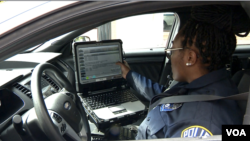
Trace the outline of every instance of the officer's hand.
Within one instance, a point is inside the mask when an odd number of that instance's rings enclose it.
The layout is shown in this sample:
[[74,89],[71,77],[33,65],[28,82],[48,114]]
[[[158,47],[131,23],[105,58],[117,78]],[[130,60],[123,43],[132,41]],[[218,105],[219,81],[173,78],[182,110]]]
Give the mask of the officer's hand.
[[130,68],[127,62],[125,60],[124,63],[122,63],[118,61],[116,64],[117,65],[119,65],[121,67],[122,73],[123,78],[126,79],[126,76],[127,74],[130,70]]

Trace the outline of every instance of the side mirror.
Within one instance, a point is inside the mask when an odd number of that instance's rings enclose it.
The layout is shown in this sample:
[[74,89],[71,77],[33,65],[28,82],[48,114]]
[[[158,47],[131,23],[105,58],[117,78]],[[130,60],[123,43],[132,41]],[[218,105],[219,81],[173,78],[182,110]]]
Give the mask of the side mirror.
[[82,42],[91,41],[90,38],[91,37],[85,36],[78,36],[80,37],[76,37],[74,40],[74,42]]

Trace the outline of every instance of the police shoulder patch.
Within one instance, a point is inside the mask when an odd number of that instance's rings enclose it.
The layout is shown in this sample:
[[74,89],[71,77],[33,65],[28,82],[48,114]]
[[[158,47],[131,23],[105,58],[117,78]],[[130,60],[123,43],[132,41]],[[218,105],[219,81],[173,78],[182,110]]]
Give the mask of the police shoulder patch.
[[213,135],[209,130],[202,126],[196,125],[192,126],[191,126],[187,128],[182,131],[181,136],[183,138],[192,137],[196,137],[209,136],[213,136]]

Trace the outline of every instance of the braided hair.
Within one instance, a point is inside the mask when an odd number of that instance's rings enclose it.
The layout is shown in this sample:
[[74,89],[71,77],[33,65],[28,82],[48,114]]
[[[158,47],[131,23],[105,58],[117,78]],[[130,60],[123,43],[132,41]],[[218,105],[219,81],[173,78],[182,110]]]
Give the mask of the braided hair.
[[[202,57],[202,63],[210,65],[206,67],[210,72],[224,67],[227,62],[228,62],[236,47],[236,39],[235,35],[242,37],[244,37],[248,35],[250,28],[250,21],[248,16],[242,8],[228,5],[207,5],[205,6],[198,6],[192,7],[191,12],[191,17],[189,20],[180,31],[180,34],[185,37],[182,43],[183,48],[189,45],[194,45],[198,48],[200,56]],[[245,31],[245,34],[239,34]]]

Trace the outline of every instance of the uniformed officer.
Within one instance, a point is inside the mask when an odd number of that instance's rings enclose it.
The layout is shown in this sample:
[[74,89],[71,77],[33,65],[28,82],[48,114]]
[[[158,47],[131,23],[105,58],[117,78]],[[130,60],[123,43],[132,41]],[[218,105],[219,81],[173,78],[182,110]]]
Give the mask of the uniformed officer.
[[[234,14],[228,15],[228,11],[232,11],[231,6],[216,6],[210,5],[206,6],[193,7],[192,10],[191,18],[178,33],[173,42],[173,46],[168,52],[171,57],[172,70],[173,74],[173,79],[180,82],[170,89],[164,92],[165,94],[159,96],[165,89],[163,86],[153,82],[145,77],[131,70],[126,63],[124,64],[118,61],[117,65],[121,66],[123,76],[134,90],[135,90],[149,100],[154,101],[162,96],[181,95],[207,95],[228,96],[239,93],[235,85],[231,80],[225,67],[226,62],[228,62],[230,57],[234,51],[236,46],[236,39],[235,35],[243,31],[241,30],[236,30],[234,22],[239,22],[239,19],[249,18],[243,10],[238,10],[244,18],[242,17],[234,17]],[[218,101],[200,102],[180,103],[174,104],[168,103],[160,105],[151,110],[138,129],[136,139],[149,139],[160,138],[183,137],[192,137],[211,136],[221,134],[222,125],[231,124],[242,124],[243,116],[236,102],[232,100],[220,100]],[[212,16],[203,16],[209,14]],[[240,26],[244,27],[245,25]]]

